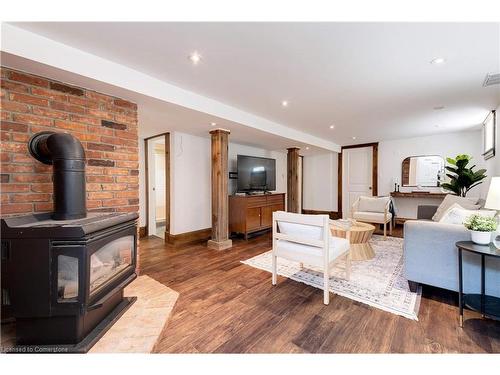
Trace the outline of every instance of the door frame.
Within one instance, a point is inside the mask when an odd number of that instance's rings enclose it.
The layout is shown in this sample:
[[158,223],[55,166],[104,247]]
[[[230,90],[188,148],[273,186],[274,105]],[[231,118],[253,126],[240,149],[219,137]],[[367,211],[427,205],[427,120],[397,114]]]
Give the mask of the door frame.
[[372,192],[373,196],[377,196],[378,194],[378,142],[374,142],[370,143],[358,144],[352,145],[342,146],[339,154],[338,161],[338,210],[339,217],[343,217],[342,203],[343,193],[343,177],[342,173],[343,165],[343,151],[346,149],[361,148],[368,147],[372,147]]
[[145,170],[145,184],[146,206],[146,212],[145,233],[148,237],[149,229],[149,205],[150,201],[149,192],[149,167],[148,162],[149,156],[148,141],[155,138],[164,137],[165,147],[165,241],[167,240],[167,236],[170,230],[170,176],[170,133],[167,132],[144,138],[144,148]]

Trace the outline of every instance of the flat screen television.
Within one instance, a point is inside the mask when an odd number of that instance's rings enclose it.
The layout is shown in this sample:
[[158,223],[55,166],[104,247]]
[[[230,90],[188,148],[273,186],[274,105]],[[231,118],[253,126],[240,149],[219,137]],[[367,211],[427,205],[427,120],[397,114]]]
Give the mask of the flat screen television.
[[276,190],[276,159],[257,157],[241,155],[237,155],[238,190],[239,192],[262,191],[269,191]]

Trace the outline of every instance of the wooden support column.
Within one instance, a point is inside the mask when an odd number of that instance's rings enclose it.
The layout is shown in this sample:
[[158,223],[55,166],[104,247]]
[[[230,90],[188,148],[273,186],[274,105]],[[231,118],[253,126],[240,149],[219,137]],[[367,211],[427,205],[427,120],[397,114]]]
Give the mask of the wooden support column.
[[221,129],[210,130],[211,138],[211,155],[212,173],[211,177],[212,193],[212,238],[207,243],[207,247],[218,250],[223,250],[232,247],[232,242],[229,238],[228,229],[228,139],[229,131]]
[[288,148],[287,161],[287,212],[299,213],[299,152],[299,148],[293,147],[295,148]]

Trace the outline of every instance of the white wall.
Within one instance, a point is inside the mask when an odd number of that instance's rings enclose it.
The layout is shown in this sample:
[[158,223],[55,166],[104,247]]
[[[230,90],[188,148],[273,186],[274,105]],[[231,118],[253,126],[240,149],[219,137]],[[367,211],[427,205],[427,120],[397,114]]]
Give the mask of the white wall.
[[211,227],[211,176],[210,143],[209,139],[178,132],[173,132],[171,136],[171,218],[170,234],[178,234],[207,228]]
[[[286,193],[287,187],[287,156],[286,152],[270,151],[264,149],[233,143],[229,143],[228,152],[228,168],[229,172],[237,172],[237,155],[243,155],[272,158],[276,160],[276,192]],[[237,179],[229,179],[228,190],[229,194],[234,194],[237,188]]]
[[338,181],[338,153],[333,152],[329,153],[320,154],[308,156],[304,156],[303,161],[303,209],[325,211],[337,211]]
[[[388,195],[394,188],[392,181],[396,176],[401,184],[401,164],[404,159],[409,156],[422,155],[439,155],[443,157],[454,157],[459,154],[468,154],[473,157],[473,161],[479,169],[485,167],[484,159],[481,155],[481,135],[479,130],[477,131],[444,134],[422,137],[404,139],[385,141],[379,142],[379,147],[378,162],[379,170],[378,189],[379,195]],[[481,196],[482,193],[480,185],[469,192],[470,196]],[[416,188],[401,188],[401,191],[410,191]]]
[[[401,163],[405,157],[417,155],[439,155],[444,158],[449,157],[454,157],[459,154],[467,154],[471,155],[478,169],[485,167],[484,159],[481,154],[481,132],[479,130],[470,132],[450,133],[431,136],[394,140],[379,142],[378,166],[379,166],[378,195],[387,195],[394,190],[393,179],[396,176],[401,184]],[[396,215],[403,218],[417,218],[417,205],[439,205],[441,200],[426,198],[396,198],[394,200]],[[467,195],[473,197],[484,197],[483,184],[471,190]],[[416,187],[401,187],[399,191],[411,191]],[[441,192],[440,188],[427,188],[426,186],[425,190],[430,191]]]
[[[488,177],[482,187],[483,194],[485,195],[487,194],[491,177],[496,176],[500,176],[500,124],[499,126],[500,118],[500,105],[496,110],[496,155],[492,158],[485,161],[485,168],[487,168],[487,173]],[[482,133],[480,133],[481,141],[481,146],[483,141],[482,137]]]
[[[179,132],[172,132],[171,137],[171,201],[170,230],[171,234],[178,234],[207,228],[211,227],[211,180],[210,139],[206,137],[199,137]],[[228,165],[229,171],[236,171],[236,158],[238,154],[273,158],[276,159],[276,192],[286,192],[286,153],[261,149],[233,143],[229,143],[228,152]],[[140,226],[146,225],[144,140],[140,138],[139,145],[140,177],[139,189],[140,193]],[[228,190],[230,194],[234,193],[236,186],[236,180],[229,180]]]

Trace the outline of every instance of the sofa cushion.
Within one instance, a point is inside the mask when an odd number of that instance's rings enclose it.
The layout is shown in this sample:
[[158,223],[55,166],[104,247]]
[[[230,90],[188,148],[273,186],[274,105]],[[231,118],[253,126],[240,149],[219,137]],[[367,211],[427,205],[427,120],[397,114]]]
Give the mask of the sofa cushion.
[[494,217],[497,211],[485,210],[468,210],[462,207],[458,204],[454,203],[445,213],[439,221],[441,223],[454,224],[458,224],[462,225],[467,218],[475,214],[487,217]]
[[[364,222],[373,223],[377,223],[384,224],[384,213],[375,212],[357,211],[352,214],[354,219]],[[387,213],[387,222],[389,222],[392,218],[392,213],[388,212]]]
[[358,211],[369,212],[381,212],[383,213],[391,197],[359,197]]
[[432,218],[433,221],[439,222],[445,213],[454,203],[458,203],[461,207],[470,210],[477,210],[481,206],[477,205],[478,198],[471,198],[461,197],[449,194],[447,194],[441,203],[438,208],[436,212]]

